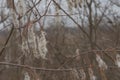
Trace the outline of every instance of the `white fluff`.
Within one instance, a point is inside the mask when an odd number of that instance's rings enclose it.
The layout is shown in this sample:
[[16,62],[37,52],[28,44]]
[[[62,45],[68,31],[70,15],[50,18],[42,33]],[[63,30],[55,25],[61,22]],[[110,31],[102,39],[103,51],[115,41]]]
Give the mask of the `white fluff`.
[[17,11],[21,17],[22,16],[26,13],[27,10],[26,9],[25,0],[18,0],[16,7],[17,7]]
[[29,76],[28,72],[24,72],[24,80],[30,80],[30,76]]
[[108,68],[108,67],[105,62],[101,59],[100,55],[96,54],[96,59],[100,68],[103,69],[103,70]]
[[38,50],[39,52],[34,54],[35,57],[37,58],[42,57],[40,58],[46,59],[46,55],[48,51],[47,48],[47,42],[45,37],[46,33],[43,31],[41,31],[41,34],[39,38],[38,36],[36,37],[38,45]]
[[93,72],[92,68],[88,68],[89,76],[90,76],[90,80],[96,80],[96,77]]
[[26,50],[29,54],[31,50],[35,58],[37,58],[37,59],[41,57],[42,59],[46,59],[46,55],[48,51],[47,48],[47,41],[45,35],[47,34],[43,31],[41,31],[41,33],[40,37],[35,34],[34,32],[34,28],[32,27],[28,29],[28,42],[27,39],[25,39],[22,45],[22,49],[25,54]]
[[86,80],[86,72],[85,74],[84,69],[80,69],[80,73],[81,79],[79,80]]
[[73,72],[73,76],[74,74],[76,78],[79,79],[79,75],[77,70],[75,69],[73,69],[72,74]]
[[116,64],[119,68],[120,66],[120,55],[118,53],[116,56]]

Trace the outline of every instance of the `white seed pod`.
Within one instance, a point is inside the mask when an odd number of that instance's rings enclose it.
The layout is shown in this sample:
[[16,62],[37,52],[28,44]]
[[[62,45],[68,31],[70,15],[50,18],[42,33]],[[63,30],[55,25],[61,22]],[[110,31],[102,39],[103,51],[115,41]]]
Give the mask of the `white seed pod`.
[[80,55],[79,51],[81,50],[77,49],[76,50],[76,57],[77,55],[76,60],[80,60]]
[[81,7],[82,1],[83,0],[67,0],[69,10],[72,10],[74,8]]
[[24,72],[24,80],[31,80],[29,75],[28,72]]
[[95,76],[93,71],[92,68],[88,68],[89,76],[90,76],[90,80],[96,80],[96,76]]
[[46,55],[48,51],[47,48],[47,41],[45,35],[47,34],[43,31],[41,31],[40,37],[36,35],[34,31],[34,27],[30,27],[28,30],[28,39],[24,39],[23,43],[22,44],[22,49],[23,53],[27,53],[25,52],[29,53],[32,52],[32,54],[33,54],[35,58],[39,59],[41,56],[42,59],[46,59]]
[[71,13],[72,11],[73,5],[74,5],[72,1],[71,0],[67,0],[68,8]]
[[79,78],[79,74],[77,70],[75,69],[73,69],[72,73],[78,80]]
[[28,41],[29,45],[32,49],[35,54],[36,52],[36,47],[37,49],[36,40],[36,36],[34,32],[34,27],[32,27],[28,29]]
[[42,57],[40,58],[46,59],[46,55],[48,51],[47,48],[47,41],[45,37],[46,33],[43,31],[41,31],[41,33],[40,37],[37,37],[38,48],[38,52],[40,52],[33,55],[37,58]]
[[86,80],[86,74],[84,70],[85,69],[80,69],[79,72],[80,70],[80,75],[81,79],[79,80]]
[[100,68],[104,70],[108,68],[107,64],[101,59],[100,55],[96,54],[96,59]]
[[120,55],[118,54],[117,53],[116,58],[115,64],[119,67],[120,67]]

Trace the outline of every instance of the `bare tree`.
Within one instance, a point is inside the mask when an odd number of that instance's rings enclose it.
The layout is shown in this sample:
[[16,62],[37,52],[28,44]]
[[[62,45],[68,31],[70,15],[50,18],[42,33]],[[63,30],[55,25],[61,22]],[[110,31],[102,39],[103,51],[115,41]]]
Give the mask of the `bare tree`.
[[[0,80],[19,80],[34,80],[73,80],[112,80],[114,79],[119,80],[119,72],[120,62],[119,57],[120,59],[119,51],[120,53],[119,46],[120,46],[119,42],[120,38],[119,31],[120,31],[119,26],[119,13],[114,11],[114,7],[112,6],[117,6],[119,9],[119,0],[111,1],[113,0],[106,0],[105,4],[100,0],[5,0],[1,1],[0,12],[0,27],[4,27],[0,31],[4,30],[8,31],[8,35],[6,39],[2,45],[0,53]],[[112,78],[108,75],[114,75]],[[46,26],[50,26],[47,29]],[[69,26],[73,25],[73,27]]]

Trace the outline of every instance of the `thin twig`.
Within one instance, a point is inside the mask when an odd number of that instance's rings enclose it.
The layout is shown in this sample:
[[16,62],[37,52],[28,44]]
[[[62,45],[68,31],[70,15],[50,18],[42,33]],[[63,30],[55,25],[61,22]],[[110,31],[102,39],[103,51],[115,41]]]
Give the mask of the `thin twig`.
[[5,49],[9,41],[14,30],[14,24],[13,26],[10,33],[9,34],[9,35],[1,51],[0,52],[0,56],[1,56]]
[[48,69],[44,68],[32,67],[28,65],[24,65],[11,63],[5,62],[0,62],[0,65],[7,65],[19,67],[31,69],[38,70],[51,71],[72,71],[74,69]]

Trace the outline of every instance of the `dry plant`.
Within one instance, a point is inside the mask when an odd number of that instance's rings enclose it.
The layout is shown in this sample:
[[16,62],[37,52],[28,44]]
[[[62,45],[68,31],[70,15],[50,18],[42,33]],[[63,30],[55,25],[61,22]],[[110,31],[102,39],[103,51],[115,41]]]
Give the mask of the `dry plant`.
[[[120,35],[119,13],[114,10],[113,6],[120,8],[118,1],[106,0],[108,2],[104,3],[99,0],[5,0],[0,2],[1,3],[0,10],[0,26],[2,25],[3,29],[0,30],[0,32],[7,29],[8,35],[3,46],[1,47],[0,56],[0,80],[119,80],[120,76],[119,74],[120,60]],[[68,6],[64,8],[63,2]],[[70,28],[71,23],[75,25]],[[49,22],[50,21],[53,23],[49,24]],[[46,25],[50,27],[46,28]],[[68,21],[69,25],[66,24]],[[54,12],[51,11],[54,9]],[[49,18],[52,17],[53,19]],[[63,19],[68,18],[65,20]]]

